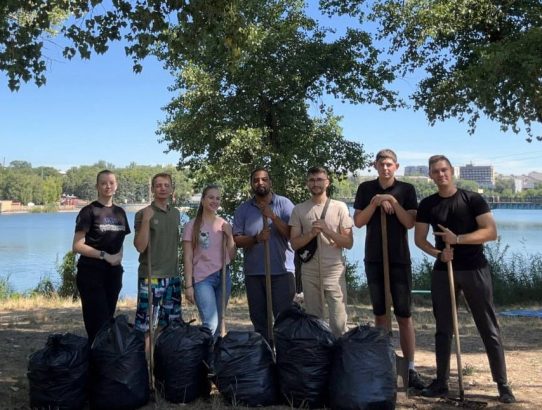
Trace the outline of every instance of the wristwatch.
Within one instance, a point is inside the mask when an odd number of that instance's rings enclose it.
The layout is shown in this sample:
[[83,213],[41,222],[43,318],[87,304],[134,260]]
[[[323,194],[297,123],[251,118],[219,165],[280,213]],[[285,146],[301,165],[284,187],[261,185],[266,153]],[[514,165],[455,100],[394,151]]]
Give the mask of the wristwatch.
[[106,252],[102,250],[101,252],[100,250],[100,256],[99,256],[102,261],[103,259],[104,261],[105,257]]

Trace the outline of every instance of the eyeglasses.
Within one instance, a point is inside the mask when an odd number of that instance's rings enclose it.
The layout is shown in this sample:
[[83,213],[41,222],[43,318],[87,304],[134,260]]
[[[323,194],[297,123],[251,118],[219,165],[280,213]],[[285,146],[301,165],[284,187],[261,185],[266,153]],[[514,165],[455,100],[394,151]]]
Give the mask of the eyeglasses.
[[321,183],[328,180],[328,178],[309,178],[308,181],[308,183],[314,184],[315,183]]

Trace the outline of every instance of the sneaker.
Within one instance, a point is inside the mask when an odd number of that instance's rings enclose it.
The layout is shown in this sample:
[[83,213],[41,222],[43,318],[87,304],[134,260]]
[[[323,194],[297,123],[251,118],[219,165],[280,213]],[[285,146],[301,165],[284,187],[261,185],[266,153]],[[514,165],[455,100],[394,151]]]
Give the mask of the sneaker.
[[417,371],[413,369],[409,369],[409,386],[407,387],[412,388],[418,390],[422,390],[426,387],[425,386],[420,377]]
[[442,397],[448,394],[448,390],[449,391],[447,382],[442,380],[434,379],[429,386],[423,389],[421,394],[425,397]]
[[515,403],[516,399],[512,392],[511,387],[507,384],[498,384],[499,399],[498,400],[502,403],[510,404],[511,403]]

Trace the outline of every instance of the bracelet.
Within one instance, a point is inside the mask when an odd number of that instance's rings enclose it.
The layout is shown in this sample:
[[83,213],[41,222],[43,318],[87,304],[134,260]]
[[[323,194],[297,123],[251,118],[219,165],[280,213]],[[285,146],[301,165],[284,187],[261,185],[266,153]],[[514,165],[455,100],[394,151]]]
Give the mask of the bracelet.
[[191,286],[185,286],[185,290],[192,288],[193,288],[193,285],[189,285]]
[[460,239],[461,235],[456,235],[456,244],[460,244]]

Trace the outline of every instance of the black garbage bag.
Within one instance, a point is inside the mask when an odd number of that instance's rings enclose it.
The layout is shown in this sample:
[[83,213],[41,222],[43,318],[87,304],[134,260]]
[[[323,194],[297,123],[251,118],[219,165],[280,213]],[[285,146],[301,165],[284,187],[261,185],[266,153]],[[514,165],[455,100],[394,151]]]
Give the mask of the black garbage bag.
[[396,381],[395,354],[388,331],[379,327],[359,326],[345,333],[337,342],[334,354],[330,382],[330,400],[332,409],[394,409],[396,396]]
[[44,348],[33,353],[29,358],[28,370],[27,375],[29,382],[30,407],[63,410],[74,410],[83,408],[88,397],[89,359],[89,348],[87,339],[70,333],[49,335],[48,339]]
[[324,407],[327,403],[329,379],[333,354],[333,347],[336,339],[326,322],[313,315],[307,314],[299,305],[295,304],[289,308],[282,311],[277,317],[274,328],[276,355],[280,391],[290,406],[316,408]]
[[236,406],[267,406],[276,403],[277,393],[276,370],[273,352],[266,340],[259,333],[247,331],[229,331],[224,338],[219,338],[214,348],[213,361],[214,375],[213,380],[219,391],[228,402]]
[[188,403],[200,397],[209,397],[211,387],[208,377],[208,361],[213,342],[213,336],[208,328],[201,326],[192,326],[188,323],[180,321],[175,321],[164,328],[157,340],[154,352],[154,364],[155,386],[161,393],[166,400],[175,403]]
[[92,409],[123,410],[135,409],[148,403],[150,391],[145,348],[144,333],[136,330],[128,321],[126,315],[120,315],[103,325],[97,334],[91,347],[91,389],[90,400]]

